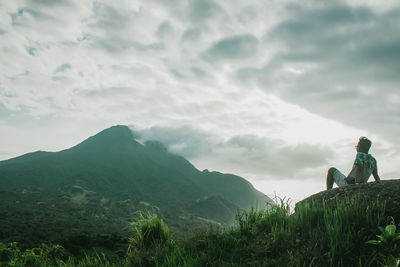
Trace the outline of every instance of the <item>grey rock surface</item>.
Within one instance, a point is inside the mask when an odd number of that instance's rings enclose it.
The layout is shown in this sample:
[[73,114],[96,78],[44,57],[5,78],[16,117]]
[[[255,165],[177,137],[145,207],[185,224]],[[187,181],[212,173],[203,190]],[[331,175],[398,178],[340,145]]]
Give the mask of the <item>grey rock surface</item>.
[[394,216],[396,223],[400,222],[400,179],[395,179],[391,180],[384,180],[379,183],[373,182],[351,185],[344,187],[340,187],[319,192],[303,200],[296,203],[296,208],[306,203],[313,204],[317,204],[325,201],[328,206],[334,208],[338,202],[344,201],[349,204],[351,203],[347,200],[355,196],[359,197],[361,201],[367,205],[376,202],[377,200],[386,202],[386,216]]

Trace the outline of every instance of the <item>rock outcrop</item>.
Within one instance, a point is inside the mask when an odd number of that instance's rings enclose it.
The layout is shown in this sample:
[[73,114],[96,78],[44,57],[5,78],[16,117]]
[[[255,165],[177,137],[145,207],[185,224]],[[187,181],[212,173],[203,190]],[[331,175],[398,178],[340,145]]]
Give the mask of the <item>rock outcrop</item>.
[[379,183],[375,182],[366,183],[346,186],[347,187],[340,187],[320,192],[309,197],[297,203],[296,204],[296,208],[306,203],[313,204],[317,204],[325,201],[328,206],[334,208],[338,202],[346,201],[356,195],[361,201],[367,205],[378,200],[386,202],[386,215],[394,217],[396,222],[400,222],[400,178],[395,180],[384,180]]

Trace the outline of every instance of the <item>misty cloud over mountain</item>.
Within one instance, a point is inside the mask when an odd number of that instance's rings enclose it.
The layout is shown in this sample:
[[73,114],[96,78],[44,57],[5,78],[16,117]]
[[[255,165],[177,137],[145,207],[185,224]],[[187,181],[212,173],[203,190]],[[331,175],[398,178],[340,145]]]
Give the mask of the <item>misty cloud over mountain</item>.
[[316,145],[301,144],[290,146],[285,144],[284,140],[263,138],[255,135],[237,135],[224,140],[213,134],[198,130],[189,126],[175,128],[161,127],[155,127],[138,130],[132,127],[134,135],[144,142],[147,140],[158,140],[163,144],[172,152],[194,160],[204,157],[209,157],[223,165],[229,164],[239,166],[241,170],[257,173],[264,173],[264,179],[269,178],[280,179],[278,178],[302,177],[302,173],[305,169],[316,168],[326,165],[335,153],[329,148]]

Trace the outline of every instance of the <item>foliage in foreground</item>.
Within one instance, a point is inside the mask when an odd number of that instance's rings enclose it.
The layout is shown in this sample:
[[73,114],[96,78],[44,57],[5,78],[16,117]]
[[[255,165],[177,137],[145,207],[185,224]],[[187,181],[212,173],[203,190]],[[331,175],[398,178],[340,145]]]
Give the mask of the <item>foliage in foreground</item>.
[[87,255],[87,254],[79,259],[77,259],[69,255],[62,246],[56,245],[50,245],[43,244],[39,247],[25,250],[21,250],[16,242],[13,242],[6,245],[0,242],[0,266],[33,266],[31,267],[56,266],[71,267],[75,266],[79,267],[88,266],[94,266],[92,267],[101,266],[107,267],[116,266],[127,266],[126,260],[121,260],[118,262],[111,263],[104,254],[93,253],[92,255]]
[[176,241],[165,224],[155,215],[142,216],[136,224],[136,235],[129,240],[129,246],[126,257],[116,262],[96,253],[80,259],[65,256],[61,247],[43,245],[39,248],[22,252],[15,243],[8,245],[0,244],[0,265],[17,266],[86,266],[397,266],[400,255],[400,236],[392,219],[385,216],[385,206],[381,203],[362,204],[356,198],[338,204],[334,210],[324,204],[298,207],[295,213],[291,213],[288,203],[284,201],[266,211],[251,210],[237,216],[237,226],[226,230],[210,229],[206,232],[199,233],[188,239]]

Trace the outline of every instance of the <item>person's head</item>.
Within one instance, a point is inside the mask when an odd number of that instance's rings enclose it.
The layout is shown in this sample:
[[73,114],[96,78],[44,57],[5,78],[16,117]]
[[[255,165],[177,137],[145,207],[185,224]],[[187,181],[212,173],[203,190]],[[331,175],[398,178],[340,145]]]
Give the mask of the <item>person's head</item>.
[[368,152],[370,148],[372,143],[368,138],[364,137],[360,137],[359,140],[359,141],[356,147],[358,152],[368,153]]

